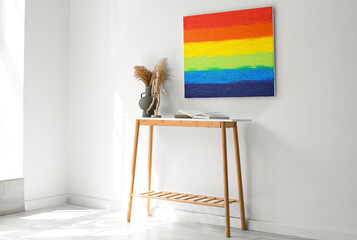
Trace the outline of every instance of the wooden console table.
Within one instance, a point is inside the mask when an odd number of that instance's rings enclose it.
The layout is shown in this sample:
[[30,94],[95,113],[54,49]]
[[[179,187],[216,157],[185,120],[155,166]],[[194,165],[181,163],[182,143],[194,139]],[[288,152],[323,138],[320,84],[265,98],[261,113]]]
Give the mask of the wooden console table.
[[[230,237],[230,219],[229,204],[234,203],[240,204],[241,226],[241,230],[246,230],[242,181],[239,149],[237,125],[237,121],[227,120],[206,120],[188,119],[166,118],[153,119],[149,118],[141,118],[136,120],[135,134],[134,143],[132,163],[131,183],[127,216],[127,221],[130,222],[131,216],[132,201],[133,197],[147,198],[147,215],[150,216],[150,199],[163,200],[202,205],[220,207],[225,208],[226,232],[226,237]],[[171,192],[161,191],[151,191],[151,176],[152,156],[153,134],[153,126],[193,127],[221,128],[223,163],[223,172],[224,194],[224,198],[206,196]],[[139,130],[141,125],[149,125],[148,170],[148,191],[137,195],[133,195],[134,185],[136,164]],[[234,140],[238,187],[239,199],[229,199],[227,156],[226,137],[226,128],[232,128]]]

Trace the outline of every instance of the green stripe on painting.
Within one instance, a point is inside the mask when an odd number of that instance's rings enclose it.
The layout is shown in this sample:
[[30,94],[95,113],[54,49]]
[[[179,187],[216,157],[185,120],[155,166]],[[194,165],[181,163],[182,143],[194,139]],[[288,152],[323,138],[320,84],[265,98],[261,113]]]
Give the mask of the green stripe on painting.
[[184,59],[185,67],[184,71],[197,71],[217,69],[234,69],[242,67],[263,67],[261,66],[270,67],[274,67],[274,55],[271,51],[270,53],[260,53],[241,55],[224,56],[206,57],[207,56],[199,57],[187,57]]

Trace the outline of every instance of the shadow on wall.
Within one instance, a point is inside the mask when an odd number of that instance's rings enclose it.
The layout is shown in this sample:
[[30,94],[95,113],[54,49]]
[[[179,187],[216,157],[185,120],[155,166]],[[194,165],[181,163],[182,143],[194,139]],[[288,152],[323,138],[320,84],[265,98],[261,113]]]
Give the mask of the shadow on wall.
[[123,202],[121,208],[125,210],[125,201],[127,196],[125,194],[128,189],[128,181],[129,177],[127,169],[129,169],[131,157],[131,145],[130,136],[133,136],[133,132],[134,126],[133,120],[129,118],[127,111],[126,113],[125,105],[122,100],[117,90],[114,90],[114,116],[113,114],[114,121],[113,144],[113,186],[117,195],[119,198],[119,200]]

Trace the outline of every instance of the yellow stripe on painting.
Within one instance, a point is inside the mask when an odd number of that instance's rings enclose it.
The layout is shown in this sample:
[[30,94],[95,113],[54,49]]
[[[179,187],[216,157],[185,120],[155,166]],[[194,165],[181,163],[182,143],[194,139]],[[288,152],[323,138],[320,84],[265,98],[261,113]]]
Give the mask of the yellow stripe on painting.
[[199,57],[203,56],[212,57],[220,55],[225,56],[229,56],[239,54],[252,54],[260,52],[273,52],[273,37],[264,37],[260,38],[242,39],[232,40],[220,41],[198,42],[184,43],[184,57]]

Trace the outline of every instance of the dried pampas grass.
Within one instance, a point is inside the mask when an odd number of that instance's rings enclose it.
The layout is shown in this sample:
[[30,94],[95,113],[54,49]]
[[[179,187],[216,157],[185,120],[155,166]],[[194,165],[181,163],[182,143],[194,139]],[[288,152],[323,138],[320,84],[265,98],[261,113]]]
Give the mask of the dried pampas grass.
[[134,66],[134,77],[142,81],[145,85],[146,86],[151,86],[156,77],[158,77],[158,81],[160,84],[167,80],[169,76],[169,70],[166,65],[166,58],[162,58],[157,64],[152,72],[145,67],[143,66]]
[[145,86],[149,86],[151,82],[152,72],[145,67],[143,66],[134,66],[135,74],[134,72],[134,77],[138,78],[137,79],[142,81],[145,85]]
[[[168,68],[166,66],[166,58],[163,59],[161,59],[155,67],[152,73],[151,80],[150,79],[150,84],[151,86],[153,81],[158,75],[158,82],[161,83],[168,79]],[[157,74],[158,73],[160,74]]]

